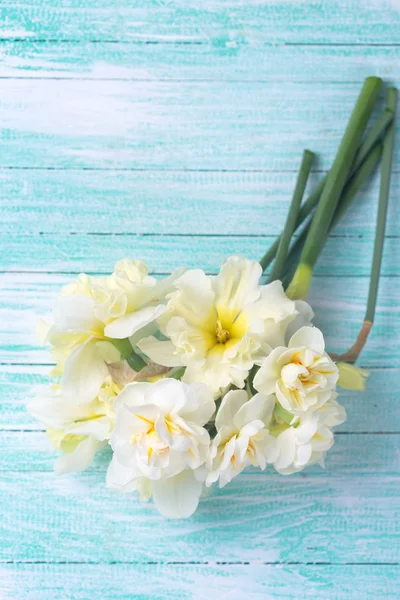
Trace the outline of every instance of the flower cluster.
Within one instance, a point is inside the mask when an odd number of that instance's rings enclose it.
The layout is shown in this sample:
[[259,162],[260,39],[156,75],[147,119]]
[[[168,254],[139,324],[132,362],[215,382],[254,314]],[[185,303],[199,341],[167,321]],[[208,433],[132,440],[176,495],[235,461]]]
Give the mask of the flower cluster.
[[30,410],[46,426],[50,441],[64,453],[56,462],[56,473],[86,470],[100,446],[109,445],[113,452],[107,475],[107,487],[126,492],[136,489],[142,499],[152,498],[159,511],[167,517],[188,517],[196,510],[203,489],[217,483],[222,488],[249,465],[263,470],[270,464],[281,474],[294,473],[313,463],[323,464],[325,454],[333,444],[333,427],[345,421],[345,411],[336,401],[338,368],[326,352],[322,333],[311,324],[313,313],[307,302],[288,299],[279,280],[263,286],[260,281],[262,270],[257,262],[234,256],[226,260],[217,276],[208,276],[201,269],[179,270],[161,281],[149,276],[147,266],[141,261],[121,260],[112,275],[105,277],[79,276],[77,280],[63,289],[55,304],[54,324],[40,323],[37,331],[43,343],[49,342],[56,365],[52,373],[56,379],[50,390],[31,402]]

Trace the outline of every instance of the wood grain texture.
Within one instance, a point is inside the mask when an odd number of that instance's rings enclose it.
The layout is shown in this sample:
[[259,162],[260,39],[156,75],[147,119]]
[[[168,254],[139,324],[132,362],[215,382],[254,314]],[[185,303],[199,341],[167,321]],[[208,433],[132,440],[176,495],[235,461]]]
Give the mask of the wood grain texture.
[[100,597],[104,600],[132,600],[165,600],[166,580],[168,584],[168,600],[207,600],[214,592],[222,600],[243,600],[243,589],[251,600],[269,600],[275,598],[297,598],[296,593],[306,600],[313,600],[317,597],[322,600],[351,600],[361,597],[365,600],[392,599],[396,597],[399,583],[398,567],[391,565],[369,565],[367,569],[359,565],[343,565],[339,567],[330,565],[276,565],[266,564],[250,565],[246,564],[220,565],[211,562],[205,565],[115,564],[109,565],[75,564],[71,565],[35,564],[4,565],[0,566],[0,582],[4,600],[15,600],[17,593],[19,600],[28,600],[39,597],[43,600],[51,600],[61,597],[65,600],[86,600],[90,598]]
[[[3,0],[0,7],[0,186],[0,598],[5,600],[92,599],[201,600],[211,597],[238,600],[318,598],[339,600],[397,598],[399,585],[400,327],[399,227],[400,159],[397,147],[376,324],[360,363],[372,370],[365,394],[341,392],[348,419],[339,429],[325,471],[315,468],[294,477],[249,472],[205,499],[196,517],[180,524],[160,518],[152,505],[141,505],[136,496],[112,494],[104,486],[107,448],[99,455],[88,473],[59,479],[52,474],[54,455],[41,428],[25,410],[26,401],[45,383],[50,361],[46,351],[38,347],[33,334],[36,318],[48,315],[59,287],[81,271],[106,273],[121,256],[142,256],[159,275],[182,263],[215,273],[222,259],[235,252],[257,259],[283,225],[303,148],[310,147],[320,155],[311,178],[314,184],[329,167],[364,76],[375,74],[399,84],[400,10],[397,0],[257,0],[97,0]],[[329,243],[318,265],[311,300],[331,350],[343,350],[354,340],[364,313],[373,240],[379,177],[364,189]]]
[[2,82],[0,125],[3,131],[0,141],[0,167],[18,166],[23,167],[162,169],[297,170],[303,148],[308,147],[319,155],[319,169],[329,168],[361,87],[359,83],[286,83],[284,94],[281,85],[269,86],[262,82],[130,81],[43,80],[7,79]]
[[[115,263],[123,256],[141,256],[156,274],[168,273],[177,267],[202,268],[209,273],[218,273],[221,263],[229,256],[235,254],[242,255],[254,260],[259,260],[275,240],[275,236],[246,236],[224,235],[196,237],[183,235],[131,235],[79,234],[67,235],[61,233],[32,236],[18,235],[7,236],[7,253],[0,257],[0,271],[11,272],[29,271],[47,273],[65,272],[72,273],[88,272],[93,273],[110,273]],[[354,266],[357,265],[356,277],[369,277],[372,260],[371,248],[374,237],[346,237],[338,236],[330,239],[315,269],[315,276],[354,276]],[[400,250],[400,239],[396,237],[388,237],[385,241],[382,277],[400,277],[400,264],[395,260]],[[199,255],[202,261],[199,265]]]
[[[7,243],[12,243],[15,235],[71,233],[162,234],[274,236],[282,229],[296,179],[296,172],[263,172],[146,171],[14,169],[0,169],[0,182],[3,195],[0,207],[0,232],[8,235]],[[335,230],[334,235],[374,236],[380,177],[376,174],[373,180],[363,187],[343,220]],[[389,204],[387,235],[396,237],[400,229],[400,204],[394,201]],[[392,183],[392,198],[400,197],[400,175],[395,172]],[[317,173],[310,176],[313,184],[319,181],[324,173]],[[293,166],[299,167],[300,156]],[[12,259],[4,253],[4,261]],[[388,267],[386,260],[383,268]],[[130,247],[123,251],[132,251]]]
[[208,43],[191,45],[175,43],[154,44],[150,52],[146,44],[79,41],[75,43],[32,41],[28,38],[24,41],[0,40],[1,57],[0,78],[55,78],[95,80],[128,80],[147,81],[151,80],[232,81],[264,81],[269,84],[293,82],[357,82],[361,84],[364,78],[371,75],[381,75],[383,71],[386,77],[396,81],[399,77],[400,46],[306,45],[267,44],[262,40],[249,44],[243,39],[221,39],[219,43]]
[[176,43],[213,43],[217,48],[237,39],[249,43],[262,42],[266,44],[289,43],[325,43],[342,44],[398,43],[400,18],[396,0],[364,0],[361,5],[359,0],[333,0],[326,2],[303,0],[233,0],[224,1],[206,0],[200,4],[195,0],[175,0],[171,1],[149,0],[136,0],[135,4],[127,0],[99,0],[94,7],[90,0],[25,0],[23,4],[17,4],[12,0],[3,0],[0,15],[3,25],[0,30],[3,38],[44,40],[55,39],[70,40],[95,40]]
[[199,510],[190,520],[178,524],[159,515],[152,504],[142,504],[134,495],[112,492],[105,487],[105,473],[88,473],[56,478],[52,472],[2,471],[0,490],[6,501],[0,507],[1,557],[3,561],[80,562],[185,562],[199,561],[312,563],[323,562],[342,564],[350,563],[398,563],[400,558],[397,540],[399,535],[400,479],[398,473],[352,473],[318,475],[306,474],[287,477],[262,473],[241,475],[222,491],[215,489],[199,503]]

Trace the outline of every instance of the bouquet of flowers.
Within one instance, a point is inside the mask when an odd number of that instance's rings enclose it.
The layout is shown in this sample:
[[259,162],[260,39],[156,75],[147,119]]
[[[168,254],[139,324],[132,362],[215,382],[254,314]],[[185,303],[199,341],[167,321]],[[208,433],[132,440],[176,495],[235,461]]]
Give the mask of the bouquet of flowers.
[[[55,366],[50,375],[56,379],[49,389],[31,402],[28,409],[44,424],[51,443],[62,452],[55,465],[56,474],[86,470],[101,447],[109,444],[113,451],[106,478],[108,488],[125,492],[136,490],[143,501],[151,498],[162,515],[174,518],[189,517],[196,509],[203,490],[215,484],[223,487],[250,465],[263,470],[269,465],[282,474],[293,474],[316,462],[323,466],[325,455],[334,443],[333,428],[345,420],[345,409],[337,402],[337,386],[363,390],[366,372],[354,366],[371,328],[375,312],[390,181],[397,96],[395,88],[387,89],[387,107],[366,132],[369,120],[378,100],[384,83],[377,77],[366,79],[330,171],[305,202],[301,203],[314,156],[310,151],[305,151],[283,233],[259,262],[232,255],[223,264],[218,275],[210,276],[200,269],[179,269],[163,280],[153,279],[143,261],[122,259],[110,276],[91,277],[84,274],[62,289],[53,309],[54,324],[39,322],[37,330],[41,343],[49,343]],[[327,353],[323,333],[312,324],[313,310],[306,300],[314,266],[325,241],[382,157],[382,169],[376,236],[366,317],[354,346],[341,356]],[[274,260],[267,282],[263,274]]]

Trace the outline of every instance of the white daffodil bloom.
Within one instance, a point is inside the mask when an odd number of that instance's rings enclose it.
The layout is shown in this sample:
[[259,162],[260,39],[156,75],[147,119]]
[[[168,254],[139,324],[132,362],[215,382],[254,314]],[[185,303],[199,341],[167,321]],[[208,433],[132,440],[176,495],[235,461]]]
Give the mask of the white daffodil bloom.
[[266,394],[275,393],[279,402],[284,409],[296,415],[300,415],[311,408],[316,409],[330,399],[338,378],[338,370],[335,364],[325,352],[325,346],[323,336],[319,329],[305,326],[299,329],[291,338],[287,347],[276,347],[263,361],[259,370],[254,379],[254,387],[260,392]]
[[83,471],[90,465],[97,450],[109,440],[115,423],[114,402],[121,389],[108,375],[103,383],[95,400],[86,404],[71,403],[66,400],[61,390],[56,386],[31,401],[28,406],[28,411],[46,426],[48,435],[51,442],[56,448],[66,453],[56,461],[55,471],[58,475],[74,471]]
[[175,281],[176,291],[169,294],[167,310],[158,321],[162,332],[170,340],[160,341],[151,336],[140,341],[138,346],[153,361],[164,366],[186,366],[183,380],[189,383],[197,381],[206,383],[216,396],[231,384],[242,388],[249,371],[261,355],[268,353],[271,348],[283,343],[287,325],[296,315],[295,303],[287,298],[280,282],[276,281],[268,285],[260,285],[262,270],[259,263],[234,256],[225,261],[218,276],[208,276],[200,269],[188,271]]
[[278,455],[272,466],[281,474],[291,474],[300,471],[309,465],[318,463],[324,466],[324,456],[334,443],[334,436],[331,428],[344,422],[346,416],[344,408],[333,398],[318,409],[304,414],[296,426],[287,427],[276,436],[276,444]]
[[[215,403],[212,395],[206,385],[196,383],[188,385],[179,381],[167,378],[153,383],[132,383],[127,385],[118,397],[116,413],[116,425],[111,438],[111,443],[114,453],[107,475],[107,486],[114,489],[130,490],[137,488],[139,478],[143,484],[143,478],[151,481],[147,485],[160,512],[168,516],[188,516],[196,509],[202,485],[194,473],[208,458],[210,440],[209,433],[204,427],[215,411]],[[173,515],[173,507],[176,500],[178,514]]]
[[53,375],[62,375],[63,394],[70,402],[85,403],[90,402],[96,397],[101,385],[109,373],[107,364],[118,361],[121,355],[110,343],[106,344],[103,340],[129,338],[133,347],[140,336],[147,335],[155,329],[154,321],[166,310],[164,299],[175,278],[183,273],[181,269],[170,277],[159,281],[148,275],[148,268],[144,262],[125,259],[116,264],[114,273],[110,276],[92,277],[83,274],[78,277],[76,281],[64,287],[56,302],[54,310],[54,325],[50,326],[41,321],[37,330],[42,343],[49,342],[53,348],[53,356],[58,364]]
[[251,465],[265,469],[267,464],[273,462],[276,456],[275,445],[275,440],[269,433],[268,426],[271,420],[275,402],[275,397],[257,394],[249,400],[246,392],[242,390],[229,391],[223,399],[216,417],[215,424],[218,433],[212,441],[208,463],[210,471],[206,480],[207,487],[219,480],[219,487],[222,488],[241,472],[245,467]]

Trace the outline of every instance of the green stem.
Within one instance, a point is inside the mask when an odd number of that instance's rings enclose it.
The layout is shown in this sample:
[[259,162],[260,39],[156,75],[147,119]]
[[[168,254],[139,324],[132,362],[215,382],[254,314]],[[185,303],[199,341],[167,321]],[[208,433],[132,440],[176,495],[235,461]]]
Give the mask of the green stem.
[[[354,174],[344,188],[340,201],[330,225],[327,237],[333,230],[341,220],[353,201],[362,185],[368,180],[378,164],[382,153],[382,145],[378,143]],[[311,224],[310,222],[303,230],[294,243],[291,248],[285,268],[286,274],[283,281],[285,286],[289,283],[288,280],[293,274],[293,265],[295,264],[302,246],[310,228]],[[320,252],[321,252],[326,240],[321,244]]]
[[297,222],[301,204],[311,168],[313,160],[316,156],[310,151],[305,149],[303,156],[296,184],[291,203],[283,231],[280,237],[279,245],[272,271],[269,281],[281,279],[283,266],[286,260],[291,239]]
[[148,364],[136,353],[135,353],[130,343],[128,338],[124,339],[108,339],[116,348],[120,353],[122,359],[127,361],[130,367],[136,372],[138,372]]
[[[386,109],[371,128],[362,143],[354,161],[351,172],[353,174],[363,161],[373,147],[382,137],[393,118],[393,110]],[[317,204],[320,198],[326,182],[328,174],[326,174],[314,190],[303,204],[300,210],[296,224],[295,230],[301,225],[310,214]],[[274,258],[278,249],[281,236],[279,236],[273,243],[260,262],[264,272]]]
[[365,82],[351,116],[331,169],[328,174],[327,180],[309,230],[303,249],[298,268],[293,279],[293,286],[289,286],[288,293],[291,298],[305,298],[311,281],[312,271],[321,247],[327,236],[330,224],[338,203],[339,199],[347,180],[364,132],[382,85],[382,80],[375,77],[369,77]]
[[384,139],[383,147],[381,177],[378,213],[372,265],[367,308],[365,317],[365,321],[372,323],[374,319],[375,314],[378,290],[381,267],[387,213],[388,201],[389,197],[395,132],[395,116],[397,105],[397,88],[389,88],[388,92],[387,105],[388,109],[393,110],[394,118],[390,126]]
[[353,174],[363,162],[367,156],[376,144],[385,134],[388,127],[393,120],[394,112],[391,108],[386,108],[374,124],[366,135],[355,158],[354,163],[351,170],[351,174]]

